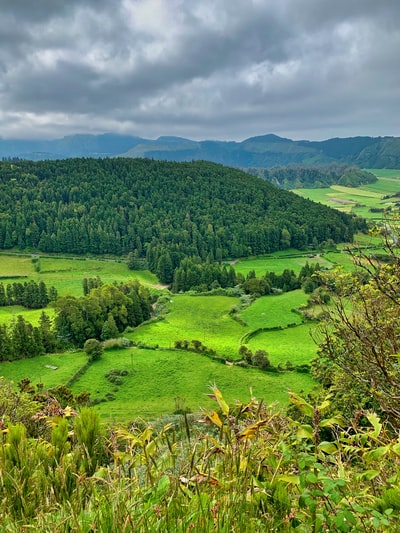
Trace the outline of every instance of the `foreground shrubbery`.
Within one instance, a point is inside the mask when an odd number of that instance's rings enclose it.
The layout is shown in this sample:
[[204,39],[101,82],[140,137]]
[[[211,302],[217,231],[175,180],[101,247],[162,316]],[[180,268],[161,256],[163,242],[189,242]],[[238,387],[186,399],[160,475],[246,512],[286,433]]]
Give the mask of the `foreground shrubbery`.
[[[3,529],[12,532],[34,530],[43,532],[140,531],[250,532],[260,531],[299,532],[396,531],[400,508],[400,481],[398,477],[400,458],[400,443],[390,435],[371,411],[345,425],[339,416],[327,418],[323,415],[329,408],[329,399],[316,408],[293,394],[292,403],[298,414],[294,420],[252,398],[247,405],[228,406],[217,388],[213,386],[212,395],[216,402],[216,411],[204,413],[201,418],[191,415],[152,424],[135,423],[128,428],[101,428],[95,412],[85,407],[78,414],[69,407],[62,408],[51,398],[43,404],[34,404],[26,395],[14,393],[2,383],[8,394],[3,394],[3,433],[0,448],[0,513]],[[31,414],[20,421],[9,418],[16,401],[30,406]],[[34,416],[35,426],[26,425]]]

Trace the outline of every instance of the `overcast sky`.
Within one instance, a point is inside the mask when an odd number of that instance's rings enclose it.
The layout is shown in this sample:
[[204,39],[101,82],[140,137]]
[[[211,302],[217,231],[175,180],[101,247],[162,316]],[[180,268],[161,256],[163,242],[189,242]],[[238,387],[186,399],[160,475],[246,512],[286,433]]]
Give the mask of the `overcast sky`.
[[271,133],[295,139],[321,139],[359,135],[400,135],[400,0],[0,0],[0,135],[4,138],[52,138],[77,133],[117,132],[155,138],[161,135],[175,135],[196,139],[242,140],[250,136]]

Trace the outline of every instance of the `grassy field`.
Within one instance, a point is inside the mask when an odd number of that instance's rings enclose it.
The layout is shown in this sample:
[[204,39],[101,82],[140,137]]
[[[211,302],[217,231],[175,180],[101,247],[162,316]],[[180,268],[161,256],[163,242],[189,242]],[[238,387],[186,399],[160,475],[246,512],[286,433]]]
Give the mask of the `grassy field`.
[[396,179],[400,180],[400,170],[398,169],[366,169],[370,172],[374,174],[379,178],[389,178]]
[[[199,340],[205,345],[216,350],[219,355],[239,359],[238,348],[244,334],[258,328],[300,322],[300,317],[290,310],[306,301],[306,295],[300,290],[285,294],[265,297],[258,300],[241,315],[248,325],[244,327],[229,315],[229,309],[238,303],[238,299],[224,296],[201,296],[175,295],[171,297],[170,310],[165,319],[139,327],[126,335],[137,343],[160,346],[160,350],[137,349],[105,351],[100,361],[92,365],[73,387],[75,393],[90,389],[92,398],[104,398],[111,393],[115,399],[100,403],[96,406],[103,420],[115,420],[125,422],[138,416],[150,418],[173,413],[176,408],[176,398],[185,398],[184,406],[196,411],[201,407],[211,407],[212,403],[206,396],[210,384],[216,383],[229,401],[249,399],[251,389],[254,395],[264,398],[268,403],[276,401],[286,403],[288,390],[309,390],[312,385],[311,376],[297,373],[274,374],[222,364],[203,355],[182,351],[171,350],[176,340]],[[1,374],[15,382],[28,376],[34,384],[42,381],[46,389],[65,382],[86,362],[86,356],[81,352],[72,354],[45,356],[1,365]],[[283,362],[291,358],[285,329],[268,338],[268,352],[272,355],[278,352]],[[122,378],[123,383],[118,388],[104,377],[111,368],[128,369],[129,375]],[[306,330],[302,325],[289,331],[297,331],[297,337],[292,337],[292,342],[298,343],[306,334]],[[250,347],[264,347],[265,339],[264,334],[251,341]],[[278,334],[284,334],[281,338],[286,347],[283,355],[280,343]],[[58,367],[54,371],[49,366]]]
[[175,340],[199,340],[206,346],[215,350],[221,355],[228,357],[238,357],[237,351],[239,339],[247,330],[229,315],[230,308],[238,303],[238,299],[225,296],[205,296],[173,295],[171,299],[170,310],[165,319],[157,322],[140,326],[132,333],[128,333],[127,337],[139,344],[156,345],[166,348],[174,347]]
[[[294,365],[308,363],[317,350],[309,334],[310,325],[301,325],[301,317],[292,310],[307,302],[307,296],[299,290],[284,294],[262,297],[240,313],[239,318],[247,324],[234,320],[230,313],[231,307],[239,305],[239,299],[225,296],[171,295],[169,305],[169,311],[163,320],[143,325],[125,335],[143,348],[105,352],[73,386],[74,393],[89,389],[93,398],[107,398],[96,406],[104,421],[111,420],[126,422],[138,416],[148,419],[171,413],[184,401],[184,407],[196,412],[201,407],[211,407],[212,403],[206,396],[211,383],[216,383],[229,401],[239,400],[246,401],[252,393],[268,402],[278,401],[286,404],[288,390],[309,390],[313,384],[310,375],[293,372],[279,374],[222,364],[203,355],[171,349],[177,340],[198,340],[221,356],[234,360],[239,358],[238,349],[245,335],[260,328],[283,327],[283,331],[269,331],[258,334],[247,343],[251,350],[266,349],[273,365],[284,364],[289,360]],[[40,258],[40,273],[34,271],[31,257],[6,255],[0,255],[0,274],[2,283],[12,282],[14,276],[28,276],[24,279],[44,280],[48,286],[54,285],[61,294],[82,295],[82,278],[98,276],[105,282],[123,281],[134,277],[154,288],[162,290],[151,273],[129,271],[124,263],[113,261],[101,261],[92,259]],[[1,364],[0,373],[15,382],[28,376],[34,384],[42,382],[47,389],[67,382],[86,361],[85,353],[54,355]],[[271,270],[280,273],[287,267],[298,272],[307,261],[329,267],[338,262],[351,265],[350,257],[343,253],[327,254],[311,257],[289,250],[283,253],[240,261],[234,266],[244,273],[254,269],[259,275]],[[0,309],[0,323],[8,323],[19,314],[36,325],[42,310],[29,311],[17,306]],[[123,384],[116,386],[106,379],[105,375],[112,368],[127,369],[130,373],[121,379]],[[52,316],[54,312],[51,307],[45,311]],[[152,350],[148,346],[158,346],[162,349]],[[296,324],[296,327],[287,328],[287,324]]]
[[[126,263],[112,260],[107,260],[74,258],[40,257],[40,272],[35,272],[31,256],[0,254],[0,280],[5,284],[15,281],[28,281],[33,278],[36,282],[43,280],[47,286],[54,286],[60,295],[70,294],[76,296],[83,296],[82,279],[99,276],[104,283],[120,282],[135,278],[145,285],[158,286],[157,277],[148,271],[132,271],[128,269]],[[15,276],[27,276],[27,279],[15,279]]]
[[[311,378],[307,375],[291,372],[280,375],[263,372],[255,369],[224,365],[201,355],[182,351],[166,350],[129,349],[105,351],[100,360],[92,364],[87,371],[72,387],[75,393],[91,390],[91,398],[108,399],[96,405],[96,409],[104,422],[110,421],[127,422],[139,417],[150,419],[173,413],[179,405],[196,412],[203,408],[213,408],[213,402],[206,396],[210,391],[210,385],[216,383],[228,401],[232,402],[236,400],[247,401],[252,394],[260,398],[264,398],[267,403],[279,402],[284,406],[287,402],[289,389],[299,392],[310,390],[313,384]],[[66,382],[86,361],[86,355],[80,352],[75,354],[52,355],[1,364],[1,374],[15,383],[28,376],[34,385],[43,383],[45,390]],[[106,379],[106,373],[115,368],[128,371],[128,375],[121,378],[122,384],[115,386]]]
[[[46,390],[61,384],[65,384],[70,378],[87,360],[87,356],[82,352],[75,352],[69,353],[53,355],[45,355],[29,359],[25,359],[12,362],[5,362],[1,363],[0,370],[1,375],[15,383],[24,378],[29,377],[34,385],[38,383],[43,383]],[[57,367],[55,369],[50,367]]]
[[292,191],[299,195],[330,206],[342,211],[355,214],[373,221],[379,221],[384,219],[384,213],[377,213],[371,212],[371,208],[377,208],[388,209],[394,206],[394,199],[386,197],[400,192],[400,171],[388,169],[369,169],[369,171],[375,174],[378,179],[375,183],[356,188],[346,187],[335,185],[329,188],[313,189],[297,189]]
[[301,289],[278,295],[265,296],[258,299],[249,307],[242,312],[240,316],[248,325],[253,330],[260,328],[281,326],[285,327],[289,324],[300,324],[302,320],[300,315],[292,311],[307,302],[308,297]]
[[309,364],[312,358],[316,356],[317,347],[311,336],[311,332],[318,326],[307,324],[280,330],[275,330],[260,333],[249,341],[247,345],[253,352],[259,349],[267,351],[270,361],[272,365],[285,365],[288,360],[293,365]]
[[[235,366],[228,366],[214,361],[205,356],[186,352],[157,350],[133,349],[127,350],[106,352],[100,360],[90,367],[88,371],[74,386],[74,391],[79,392],[89,389],[93,391],[93,397],[103,397],[107,392],[115,395],[115,400],[101,403],[96,406],[103,420],[131,420],[139,416],[148,419],[175,412],[178,402],[182,402],[184,407],[196,412],[201,408],[213,408],[213,402],[206,396],[210,391],[209,386],[216,383],[229,403],[236,400],[247,401],[252,394],[260,398],[264,398],[267,403],[278,402],[286,404],[289,390],[309,390],[312,386],[312,381],[309,376],[295,373],[288,373],[284,376],[262,372],[254,369],[246,369]],[[105,375],[110,368],[128,369],[129,374],[122,378],[123,383],[117,388],[106,380]]]
[[222,296],[202,296],[174,295],[171,300],[170,311],[164,320],[140,326],[133,332],[126,335],[138,345],[155,346],[166,348],[173,348],[176,340],[199,340],[206,346],[215,350],[218,355],[233,359],[239,359],[238,349],[244,335],[259,328],[280,326],[285,327],[289,324],[301,324],[301,317],[292,310],[307,302],[307,296],[303,291],[299,290],[279,295],[266,296],[258,299],[249,307],[240,313],[240,317],[248,326],[244,326],[235,320],[229,315],[229,310],[238,303],[238,299]]
[[238,261],[233,265],[236,271],[241,273],[245,276],[251,271],[255,271],[257,276],[265,275],[266,272],[273,272],[280,274],[286,269],[292,270],[298,274],[307,261],[311,265],[319,263],[321,267],[330,268],[332,266],[328,260],[319,254],[310,254],[302,253],[296,250],[290,250],[285,253],[281,251],[269,255],[252,258],[245,258]]
[[51,319],[54,315],[54,308],[48,307],[45,309],[39,309],[29,310],[21,306],[10,306],[8,307],[0,307],[0,324],[8,324],[14,320],[18,315],[22,315],[26,320],[36,326],[38,325],[40,316],[43,310]]

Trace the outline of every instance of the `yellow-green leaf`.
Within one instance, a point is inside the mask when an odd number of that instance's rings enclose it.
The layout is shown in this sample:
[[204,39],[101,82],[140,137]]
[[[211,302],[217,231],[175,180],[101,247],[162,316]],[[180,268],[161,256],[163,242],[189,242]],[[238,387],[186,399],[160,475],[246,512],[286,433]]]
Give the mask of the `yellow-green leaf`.
[[335,416],[328,419],[324,419],[320,421],[319,426],[320,427],[331,427],[335,425],[343,426],[343,420],[342,418],[338,416]]
[[314,436],[314,431],[312,427],[312,426],[304,424],[299,427],[297,433],[297,438],[301,439],[306,438],[311,438],[311,440]]
[[367,452],[363,455],[366,460],[373,460],[378,461],[382,459],[385,454],[389,451],[390,447],[391,446],[382,446]]
[[207,415],[207,416],[210,420],[212,422],[220,428],[221,428],[223,424],[217,412],[216,413],[215,411],[210,414]]
[[222,394],[217,387],[213,386],[212,389],[213,393],[218,404],[221,409],[221,410],[224,415],[228,415],[229,413],[229,407],[227,403],[225,401],[222,395]]
[[382,427],[382,425],[378,417],[375,413],[370,413],[366,414],[367,418],[371,424],[373,426],[374,430],[371,434],[376,438],[378,438],[380,434]]
[[319,444],[318,448],[325,453],[329,454],[333,454],[334,453],[337,451],[337,446],[334,444],[336,443],[324,441]]
[[393,451],[396,455],[400,455],[400,442],[393,445],[392,449]]
[[314,407],[299,396],[293,392],[290,392],[290,402],[294,404],[301,412],[307,416],[312,417],[314,416]]
[[264,425],[268,422],[268,419],[264,419],[257,422],[256,423],[249,426],[242,431],[239,435],[240,438],[245,438],[249,439],[253,438],[256,434],[259,428]]
[[280,481],[286,482],[286,483],[298,485],[300,483],[300,479],[298,475],[281,475],[276,478]]

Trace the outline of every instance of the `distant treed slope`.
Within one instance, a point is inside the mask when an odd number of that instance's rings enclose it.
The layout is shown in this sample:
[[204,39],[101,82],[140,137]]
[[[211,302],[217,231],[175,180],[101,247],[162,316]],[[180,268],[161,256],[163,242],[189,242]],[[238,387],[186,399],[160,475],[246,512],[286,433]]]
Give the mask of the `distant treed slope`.
[[265,168],[292,164],[317,165],[338,162],[354,165],[364,168],[400,168],[400,137],[373,137],[336,138],[323,141],[294,141],[271,134],[250,138],[241,142],[225,141],[194,141],[184,138],[164,136],[154,140],[125,135],[105,134],[102,135],[73,135],[53,140],[0,140],[0,157],[16,157],[33,160],[56,159],[75,157],[106,157],[110,156],[143,157],[161,160],[178,161],[206,160],[237,167],[254,167]]
[[101,135],[73,135],[53,140],[12,140],[0,139],[0,157],[7,158],[20,158],[33,160],[56,159],[61,159],[73,157],[105,157],[118,155],[127,150],[132,149],[137,143],[145,144],[146,140],[138,137],[126,135],[103,134]]
[[356,165],[365,168],[400,168],[400,138],[386,137],[382,138],[362,137],[330,139],[326,141],[317,142],[305,141],[294,141],[271,134],[247,139],[239,143],[235,142],[226,142],[208,141],[196,142],[184,139],[170,138],[160,138],[150,143],[139,143],[124,155],[132,157],[148,157],[165,160],[186,161],[202,159],[239,167],[258,167],[262,168],[294,164],[317,165],[339,162]]
[[76,159],[36,162],[26,161],[0,163],[0,248],[38,249],[44,252],[111,254],[121,255],[136,250],[136,255],[143,257],[147,252],[155,262],[168,250],[165,268],[175,268],[183,257],[198,255],[203,259],[209,258],[236,257],[270,252],[291,246],[301,248],[330,239],[336,241],[351,240],[354,231],[363,226],[363,222],[329,208],[301,198],[287,191],[280,190],[263,180],[238,170],[207,162],[171,163],[140,159]]
[[356,167],[343,164],[334,163],[329,165],[317,166],[290,165],[283,167],[274,167],[269,169],[261,168],[249,168],[249,172],[269,181],[275,185],[283,189],[318,188],[329,187],[335,184],[351,187],[357,187],[364,184],[373,183],[377,180],[376,176],[368,171],[362,170]]

